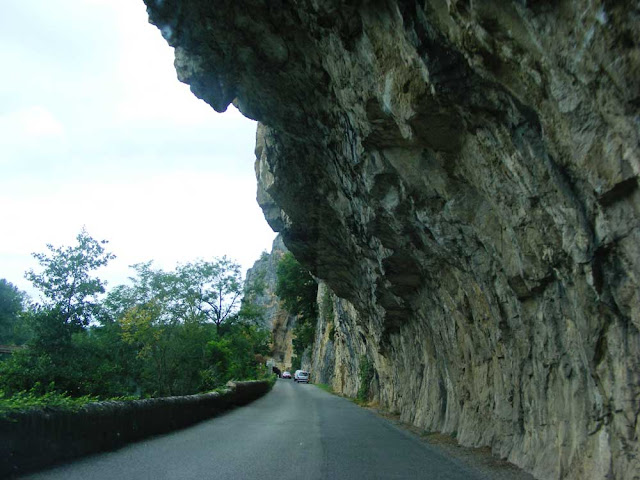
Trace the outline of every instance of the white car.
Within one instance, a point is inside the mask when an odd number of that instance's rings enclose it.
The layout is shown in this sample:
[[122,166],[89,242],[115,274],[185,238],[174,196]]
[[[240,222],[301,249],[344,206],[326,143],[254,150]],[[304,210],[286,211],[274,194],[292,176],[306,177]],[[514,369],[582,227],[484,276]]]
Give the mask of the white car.
[[309,374],[307,371],[301,370],[297,370],[294,375],[294,381],[300,383],[308,383],[309,381]]

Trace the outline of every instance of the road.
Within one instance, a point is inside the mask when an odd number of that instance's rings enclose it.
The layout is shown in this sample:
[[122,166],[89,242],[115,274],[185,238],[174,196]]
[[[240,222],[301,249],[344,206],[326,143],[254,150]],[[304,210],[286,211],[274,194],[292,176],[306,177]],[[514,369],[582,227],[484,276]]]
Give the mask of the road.
[[189,428],[129,445],[116,451],[91,456],[25,477],[29,479],[91,480],[234,479],[409,479],[474,480],[486,477],[443,455],[411,434],[394,426],[386,420],[346,399],[332,395],[312,385],[296,384],[289,380],[278,380],[273,390],[255,402]]

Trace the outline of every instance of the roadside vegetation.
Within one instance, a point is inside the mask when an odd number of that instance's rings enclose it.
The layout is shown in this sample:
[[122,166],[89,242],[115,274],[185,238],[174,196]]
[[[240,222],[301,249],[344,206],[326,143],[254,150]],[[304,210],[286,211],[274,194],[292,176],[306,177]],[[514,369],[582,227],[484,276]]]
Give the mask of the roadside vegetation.
[[282,301],[285,308],[292,314],[297,316],[296,324],[293,330],[293,356],[291,369],[294,371],[301,368],[301,360],[304,351],[313,345],[318,312],[317,299],[318,284],[311,275],[295,258],[292,253],[288,252],[283,255],[277,266],[277,275],[276,294]]
[[335,395],[336,393],[330,385],[322,383],[316,383],[315,386],[327,392]]
[[225,257],[179,265],[172,272],[155,268],[151,262],[134,265],[130,284],[117,286],[106,293],[104,282],[95,276],[95,271],[116,257],[106,250],[107,242],[95,240],[84,229],[76,238],[76,244],[69,247],[47,246],[47,252],[34,254],[40,265],[39,271],[28,271],[26,276],[41,293],[41,302],[29,303],[25,295],[6,280],[0,280],[0,345],[23,345],[13,353],[0,355],[0,411],[41,405],[72,406],[103,399],[125,399],[192,394],[212,390],[230,381],[268,377],[263,358],[269,353],[270,332],[260,326],[260,310],[249,302],[242,302],[243,291],[239,265]]

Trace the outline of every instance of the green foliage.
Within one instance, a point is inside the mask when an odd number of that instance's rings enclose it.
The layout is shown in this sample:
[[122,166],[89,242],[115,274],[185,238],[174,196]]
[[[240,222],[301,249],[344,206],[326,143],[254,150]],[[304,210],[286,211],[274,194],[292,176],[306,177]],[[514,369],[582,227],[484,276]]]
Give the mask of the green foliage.
[[254,301],[255,297],[263,295],[266,287],[265,276],[266,278],[266,270],[261,270],[255,274],[252,280],[247,286],[244,293],[244,299],[250,298]]
[[301,355],[293,355],[291,361],[291,371],[294,372],[297,370],[301,369]]
[[279,262],[276,269],[277,277],[276,294],[282,301],[284,306],[291,314],[296,315],[302,318],[306,321],[315,321],[317,314],[317,283],[310,274],[295,258],[290,252],[286,252]]
[[[25,390],[31,390],[35,384],[45,385],[56,384],[62,391],[72,389],[74,394],[78,394],[77,388],[79,377],[85,370],[78,368],[73,353],[72,339],[74,331],[81,331],[81,327],[76,324],[69,324],[59,310],[54,310],[36,305],[24,314],[24,319],[32,333],[32,338],[28,343],[26,349],[13,353],[9,358],[0,364],[0,388],[10,395]],[[39,394],[45,394],[43,389]]]
[[175,271],[169,272],[152,268],[152,262],[133,264],[137,276],[131,278],[133,285],[129,287],[123,286],[118,287],[109,294],[105,303],[109,312],[118,317],[134,306],[146,304],[153,301],[159,309],[157,321],[164,324],[186,322],[214,323],[219,330],[224,322],[232,319],[237,314],[242,293],[240,270],[239,265],[225,257],[208,262],[202,260],[177,266]]
[[334,394],[336,394],[335,393],[331,386],[327,384],[319,383],[314,384],[319,388],[329,393]]
[[283,255],[277,267],[277,279],[276,294],[282,301],[285,308],[292,314],[298,317],[293,332],[294,336],[293,343],[294,356],[292,360],[292,370],[299,369],[304,350],[312,345],[314,340],[317,315],[317,283],[306,269],[300,265],[289,251]]
[[313,344],[315,336],[315,321],[306,320],[306,321],[299,319],[294,328],[293,329],[293,351],[297,356],[301,356],[305,349]]
[[269,353],[269,332],[259,327],[257,321],[263,313],[249,302],[238,311],[242,291],[239,266],[225,257],[206,262],[201,260],[178,266],[173,272],[154,269],[151,262],[134,265],[135,273],[130,285],[115,287],[102,302],[98,295],[104,291],[103,282],[89,274],[95,269],[106,264],[114,256],[104,252],[104,242],[96,242],[83,230],[77,238],[77,246],[55,248],[49,245],[49,254],[35,254],[43,269],[42,273],[28,272],[27,276],[47,297],[44,305],[34,304],[19,314],[18,323],[29,331],[30,337],[25,348],[0,361],[0,389],[6,404],[21,405],[29,403],[62,404],[69,398],[101,398],[182,395],[211,390],[231,379],[241,380],[262,377],[267,375],[264,356]]
[[0,365],[0,386],[8,395],[34,389],[40,394],[47,393],[42,388],[38,389],[33,385],[49,385],[58,393],[67,392],[72,396],[95,395],[105,398],[117,396],[134,394],[137,390],[135,381],[138,361],[132,348],[121,340],[119,325],[81,329],[73,332],[73,326],[65,323],[63,318],[57,311],[42,309],[31,312],[30,320],[34,334],[26,349],[14,353]]
[[362,404],[368,402],[370,385],[374,375],[374,370],[373,365],[370,361],[366,355],[361,355],[359,361],[359,376],[360,384],[356,398],[357,402]]
[[207,343],[207,355],[210,367],[203,374],[204,388],[217,384],[223,384],[230,380],[244,380],[258,378],[266,375],[266,368],[263,362],[257,360],[269,353],[269,331],[254,324],[241,322],[235,325],[233,329],[223,337],[215,339]]
[[332,321],[334,316],[333,301],[330,290],[326,288],[323,293],[321,303],[321,305],[325,320],[328,322]]
[[335,338],[334,311],[333,304],[333,300],[329,289],[325,289],[322,296],[321,305],[321,309],[329,332],[328,336],[329,340],[333,342]]
[[267,373],[265,378],[269,383],[269,390],[271,390],[277,381],[278,377],[279,376],[273,373]]
[[51,388],[44,393],[40,393],[41,387],[39,383],[35,387],[28,391],[19,391],[9,397],[0,389],[0,417],[5,416],[10,412],[23,411],[45,407],[52,407],[61,409],[74,411],[78,410],[88,403],[99,401],[97,397],[90,396],[72,397],[65,393],[59,393]]
[[24,308],[26,295],[11,283],[4,279],[0,279],[0,344],[7,344],[22,343],[25,337],[18,332],[19,319],[20,315]]
[[253,274],[253,278],[246,284],[240,310],[238,313],[238,317],[243,320],[258,323],[262,323],[263,319],[264,308],[257,304],[258,298],[263,295],[266,288],[265,275],[266,277],[266,269]]
[[92,238],[84,228],[76,237],[77,245],[70,247],[55,247],[50,244],[46,245],[50,253],[33,253],[42,268],[42,273],[36,273],[31,269],[24,275],[47,298],[45,306],[58,312],[66,323],[82,326],[87,326],[97,313],[99,307],[98,300],[98,295],[104,293],[104,282],[91,276],[91,272],[107,264],[115,256],[105,251],[106,240],[98,241]]

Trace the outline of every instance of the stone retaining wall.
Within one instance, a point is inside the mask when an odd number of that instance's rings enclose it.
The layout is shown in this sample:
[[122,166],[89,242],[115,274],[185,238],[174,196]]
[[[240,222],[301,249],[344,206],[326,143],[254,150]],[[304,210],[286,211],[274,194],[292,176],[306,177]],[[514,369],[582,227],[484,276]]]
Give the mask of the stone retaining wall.
[[89,404],[77,411],[66,411],[49,408],[13,413],[0,420],[0,478],[30,471],[87,454],[114,449],[149,436],[168,432],[185,427],[214,416],[235,406],[244,405],[264,395],[272,385],[267,381],[253,381],[231,384],[225,392],[130,401],[108,401]]

